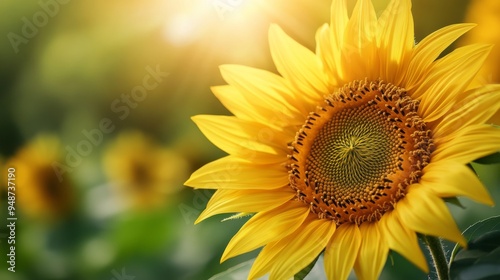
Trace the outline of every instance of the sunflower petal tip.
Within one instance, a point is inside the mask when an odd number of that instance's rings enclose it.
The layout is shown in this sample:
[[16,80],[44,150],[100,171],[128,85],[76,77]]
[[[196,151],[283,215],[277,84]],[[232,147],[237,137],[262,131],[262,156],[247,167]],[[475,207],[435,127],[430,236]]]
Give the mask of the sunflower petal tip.
[[198,123],[196,122],[203,118],[203,115],[193,115],[195,116],[191,116],[190,118],[193,122]]
[[430,272],[430,269],[426,259],[425,260],[425,256],[422,261],[412,262],[415,266],[423,272],[427,274],[431,273]]
[[192,116],[191,119],[194,123],[198,126],[205,124],[205,122],[211,123],[212,121],[213,123],[213,118],[214,118],[218,117],[213,115],[200,114],[198,115]]
[[487,190],[483,196],[482,195],[482,200],[480,201],[479,202],[491,207],[493,207],[495,206],[495,202],[491,196],[491,195]]
[[461,234],[457,234],[457,235],[454,239],[450,239],[450,240],[455,242],[463,248],[467,249],[468,245],[468,242],[462,234],[460,233]]
[[454,26],[460,26],[460,28],[464,30],[464,33],[466,33],[473,29],[474,28],[478,26],[478,24],[476,23],[458,23],[456,24],[451,25]]
[[462,236],[461,240],[458,242],[459,245],[466,249],[467,249],[468,245],[468,244],[464,237]]
[[194,189],[193,183],[192,185],[193,179],[193,175],[192,175],[182,184],[189,187],[193,187]]
[[229,243],[227,248],[226,246],[226,248],[221,257],[220,262],[221,263],[225,262],[227,260],[233,256],[230,254],[230,250],[228,250],[229,246]]
[[273,23],[271,24],[270,24],[268,32],[268,39],[271,44],[279,38],[284,32],[278,24]]
[[218,85],[213,85],[215,86],[210,86],[210,90],[214,93],[216,94],[221,88],[221,87],[225,87],[224,86]]
[[423,272],[427,274],[431,273],[430,272],[430,271],[429,267],[427,263],[425,263],[423,267],[420,267]]
[[205,216],[203,211],[196,220],[195,219],[194,225],[197,225],[198,224],[207,218],[206,214]]
[[224,73],[227,69],[229,65],[230,64],[222,64],[218,66],[219,70],[220,71],[223,76],[224,74]]
[[234,67],[238,65],[230,64],[222,64],[220,65],[219,66],[219,70],[221,73],[223,77],[228,73],[232,71],[230,70]]
[[279,25],[275,23],[271,23],[269,27],[270,32],[272,30],[279,30],[281,29]]

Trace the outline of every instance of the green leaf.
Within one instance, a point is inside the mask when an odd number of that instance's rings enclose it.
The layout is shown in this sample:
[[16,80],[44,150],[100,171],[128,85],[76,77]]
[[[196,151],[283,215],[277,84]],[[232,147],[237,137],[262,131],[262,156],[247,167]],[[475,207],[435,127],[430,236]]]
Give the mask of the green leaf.
[[478,222],[472,225],[463,232],[463,236],[469,241],[473,239],[477,239],[480,236],[491,231],[495,231],[500,230],[500,216],[495,216],[488,218]]
[[317,256],[311,263],[296,274],[295,273],[294,280],[303,280],[309,273],[316,263],[318,259],[321,254]]
[[497,153],[492,154],[476,160],[473,162],[480,164],[496,164],[500,163],[500,152],[495,152]]
[[495,216],[476,223],[465,230],[463,234],[468,242],[468,249],[463,248],[457,244],[453,250],[450,262],[450,279],[481,279],[485,280],[492,279],[500,279],[500,216]]
[[489,232],[488,232],[469,242],[469,249],[476,249],[488,251],[491,248],[500,248],[500,230],[494,230]]

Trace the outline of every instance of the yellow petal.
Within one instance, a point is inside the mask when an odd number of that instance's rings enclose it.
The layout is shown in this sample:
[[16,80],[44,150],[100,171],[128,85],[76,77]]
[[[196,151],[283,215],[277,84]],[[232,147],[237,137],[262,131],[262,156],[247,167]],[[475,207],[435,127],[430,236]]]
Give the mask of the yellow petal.
[[331,16],[330,28],[331,36],[331,43],[334,50],[339,50],[343,44],[344,37],[344,33],[349,20],[347,12],[347,6],[345,0],[333,0],[331,6],[330,10]]
[[308,96],[309,100],[319,101],[323,99],[323,95],[328,93],[328,89],[325,82],[321,68],[320,62],[314,53],[305,47],[296,42],[290,37],[278,26],[273,24],[269,30],[269,39],[271,54],[274,62],[279,73],[287,80],[296,87],[301,94]]
[[429,190],[425,190],[425,186],[416,184],[410,186],[409,191],[404,198],[397,202],[395,211],[403,225],[417,232],[429,235],[443,237],[447,239],[458,243],[465,248],[466,242],[456,225],[447,207],[441,198],[438,197]]
[[[412,57],[407,70],[407,76],[404,82],[404,87],[409,90],[420,84],[420,80],[427,74],[431,65],[445,49],[457,39],[476,25],[474,24],[456,24],[441,28],[423,39],[420,43],[418,43],[414,49]],[[418,98],[425,91],[420,91],[413,97]]]
[[377,23],[376,13],[370,0],[361,0],[356,3],[351,17],[347,24],[343,39],[344,39],[345,44],[350,44],[360,50],[363,49],[364,44],[368,42],[365,42],[373,39],[376,31]]
[[[326,53],[328,47],[331,46],[329,51],[331,52],[332,58],[331,65],[332,63],[331,73],[335,73],[336,77],[335,80],[340,83],[340,78],[342,66],[341,61],[341,51],[344,44],[344,36],[345,30],[349,21],[346,2],[345,0],[333,0],[331,6],[330,12],[332,16],[331,17],[330,27],[329,30],[329,34],[324,34],[324,39],[328,38],[330,43],[325,43],[324,49]],[[333,80],[329,82],[333,84]]]
[[390,248],[405,257],[422,270],[427,273],[429,272],[427,261],[419,245],[416,233],[403,225],[396,214],[393,212],[386,212],[380,221],[381,226],[380,229],[387,241]]
[[219,189],[214,193],[207,205],[205,210],[201,213],[195,223],[198,223],[205,219],[215,215],[225,213],[246,212],[255,213],[260,211],[264,211],[282,204],[294,197],[295,193],[289,186],[287,186],[280,189],[270,190],[243,190]]
[[[327,87],[328,85],[330,93],[333,88],[337,86],[338,82],[340,79],[338,75],[338,67],[339,60],[338,55],[339,51],[335,51],[332,47],[330,36],[330,29],[327,24],[325,24],[319,28],[316,33],[316,53],[322,62],[323,68],[327,82]],[[336,49],[340,51],[340,48]]]
[[255,260],[253,264],[249,273],[248,279],[257,279],[268,273],[277,262],[276,256],[287,246],[290,241],[296,237],[291,234],[278,241],[270,243],[263,248]]
[[273,130],[280,131],[289,135],[294,136],[296,132],[296,125],[299,125],[300,120],[291,120],[289,116],[285,115],[279,108],[268,108],[268,105],[260,103],[252,102],[248,101],[245,93],[230,85],[224,85],[220,86],[213,86],[211,89],[214,94],[228,110],[238,118],[243,120],[257,122],[273,129]]
[[214,86],[210,88],[213,93],[226,108],[238,118],[243,120],[252,121],[257,121],[262,118],[256,109],[251,107],[250,103],[246,100],[241,91],[232,86],[228,85],[224,85],[222,86]]
[[340,280],[347,279],[358,255],[359,248],[361,244],[361,234],[357,225],[345,223],[338,227],[327,247],[324,254],[324,263],[326,274],[329,279],[338,279]]
[[411,0],[392,0],[386,9],[380,17],[378,22],[380,35],[378,38],[378,43],[381,65],[380,71],[382,79],[390,81],[394,84],[399,85],[401,81],[414,45],[414,32],[413,19],[411,11]]
[[280,123],[289,125],[295,122],[302,124],[303,120],[299,120],[303,114],[293,105],[295,95],[287,85],[285,80],[277,75],[264,70],[254,68],[240,65],[220,65],[221,74],[225,81],[236,88],[247,101],[252,105],[252,109],[257,111],[269,121],[279,125]]
[[233,237],[226,248],[221,259],[222,262],[232,257],[248,252],[285,237],[297,229],[304,221],[310,212],[307,206],[301,202],[291,201],[268,211],[259,212],[255,215],[247,222],[243,226]]
[[341,59],[342,65],[342,78],[346,81],[350,81],[362,79],[366,77],[370,80],[374,80],[380,77],[379,68],[379,62],[376,50],[376,43],[374,37],[376,33],[377,21],[375,12],[371,0],[361,0],[356,3],[351,17],[347,24],[344,34]]
[[421,96],[422,100],[419,107],[419,113],[427,123],[438,119],[447,113],[453,106],[456,101],[460,99],[467,88],[478,72],[491,49],[491,45],[469,45],[455,50],[443,58],[436,62],[419,88],[415,89],[416,95]]
[[242,120],[232,116],[197,115],[192,118],[204,135],[215,145],[229,154],[246,158],[255,162],[267,162],[272,157],[278,160],[280,155],[284,160],[288,153],[287,144],[290,140],[290,136],[278,130],[254,122]]
[[273,164],[269,165],[260,165],[254,164],[242,159],[231,156],[227,156],[207,164],[196,171],[192,175],[184,184],[195,188],[212,189],[276,189],[289,185],[288,174],[285,167]]
[[450,161],[454,161],[461,164],[465,164],[477,159],[499,151],[500,151],[500,129],[489,125],[472,125],[457,132],[452,139],[447,142],[440,143],[432,155],[432,161],[438,161],[443,160]]
[[336,227],[333,221],[325,220],[319,220],[316,215],[310,215],[311,218],[307,221],[297,230],[291,234],[294,238],[280,251],[276,257],[276,262],[271,270],[270,279],[288,279],[312,262],[321,252],[325,248],[331,237],[334,234]]
[[497,125],[500,125],[500,110],[499,110],[486,122],[489,123]]
[[466,196],[478,202],[493,206],[494,202],[486,189],[472,170],[465,165],[450,161],[440,161],[431,163],[425,167],[424,174],[421,179],[421,184],[425,186],[441,197]]
[[433,130],[433,137],[438,143],[442,140],[439,138],[443,138],[444,141],[449,140],[454,138],[454,133],[462,129],[471,125],[487,123],[487,122],[500,108],[500,85],[488,85],[482,87],[470,90],[466,93],[466,97],[455,105],[452,111],[442,119]]
[[385,237],[380,229],[379,230],[380,225],[378,222],[368,223],[364,222],[359,227],[362,239],[361,245],[359,251],[354,267],[356,274],[360,280],[378,279],[379,276],[382,270],[387,258],[389,248]]
[[265,119],[261,115],[258,109],[254,108],[251,103],[249,103],[242,93],[242,92],[233,86],[229,85],[222,85],[220,86],[216,86],[210,87],[213,93],[219,100],[232,114],[241,119],[251,121],[256,121],[261,123],[265,123]]

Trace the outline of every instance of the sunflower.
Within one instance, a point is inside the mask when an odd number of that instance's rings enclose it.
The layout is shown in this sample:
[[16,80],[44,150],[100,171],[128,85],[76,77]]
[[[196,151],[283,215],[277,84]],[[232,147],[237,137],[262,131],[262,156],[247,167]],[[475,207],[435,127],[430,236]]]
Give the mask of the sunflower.
[[[500,9],[500,2],[495,0],[485,0],[481,1],[475,0],[470,2],[466,15],[466,21],[474,22],[478,24],[478,26],[464,36],[459,42],[460,45],[465,45],[478,42],[494,44],[495,45],[489,55],[482,67],[477,77],[476,81],[480,84],[495,82],[494,83],[500,82],[500,67],[498,66],[500,61],[500,33],[497,31],[500,26],[500,17],[498,13]],[[490,121],[499,124],[500,122],[500,111],[498,111]]]
[[466,196],[478,202],[493,205],[492,200],[483,185],[467,165],[471,161],[500,150],[500,129],[485,123],[500,107],[500,85],[473,87],[471,83],[489,53],[492,46],[479,44],[459,48],[441,58],[437,57],[453,42],[475,26],[471,24],[458,24],[444,27],[415,44],[410,0],[392,0],[378,19],[370,0],[358,0],[349,18],[345,1],[334,0],[331,7],[331,22],[320,27],[316,35],[316,52],[311,51],[297,43],[275,25],[270,26],[269,37],[272,58],[280,75],[244,66],[228,65],[221,66],[222,76],[228,84],[211,88],[215,95],[235,116],[196,115],[193,120],[208,139],[230,155],[207,164],[193,173],[185,185],[217,190],[196,222],[217,214],[237,212],[255,213],[229,242],[221,261],[263,247],[253,265],[248,278],[254,279],[270,273],[270,279],[288,279],[310,263],[324,250],[324,266],[328,279],[346,279],[353,267],[359,279],[374,279],[379,276],[390,249],[398,252],[424,271],[428,271],[428,266],[418,243],[417,234],[442,237],[465,246],[466,242],[457,227],[443,198]]
[[6,167],[11,168],[15,168],[15,194],[19,209],[22,213],[34,219],[46,221],[55,221],[69,215],[74,208],[75,204],[75,191],[74,186],[69,178],[61,180],[53,163],[60,162],[62,158],[60,142],[58,138],[52,135],[40,135],[24,146],[11,158],[7,162]]
[[114,184],[112,185],[124,201],[137,209],[150,209],[164,205],[167,202],[169,195],[179,191],[182,184],[181,178],[185,178],[188,169],[187,162],[182,156],[175,152],[160,146],[144,134],[137,131],[129,131],[121,134],[109,148],[104,155],[103,162],[106,175]]

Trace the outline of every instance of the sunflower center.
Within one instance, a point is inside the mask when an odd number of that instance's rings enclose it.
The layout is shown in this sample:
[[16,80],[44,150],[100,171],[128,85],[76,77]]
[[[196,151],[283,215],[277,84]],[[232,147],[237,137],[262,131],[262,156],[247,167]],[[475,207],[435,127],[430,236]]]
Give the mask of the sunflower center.
[[409,185],[418,182],[421,176],[423,167],[429,163],[433,145],[431,134],[417,112],[419,101],[409,97],[403,89],[381,81],[372,82],[365,80],[353,82],[326,97],[324,105],[311,113],[297,135],[290,147],[292,152],[289,156],[290,186],[297,192],[297,198],[310,206],[310,211],[317,214],[320,219],[332,219],[339,225],[347,222],[359,224],[378,220],[384,213],[393,209],[396,202],[404,196]]

